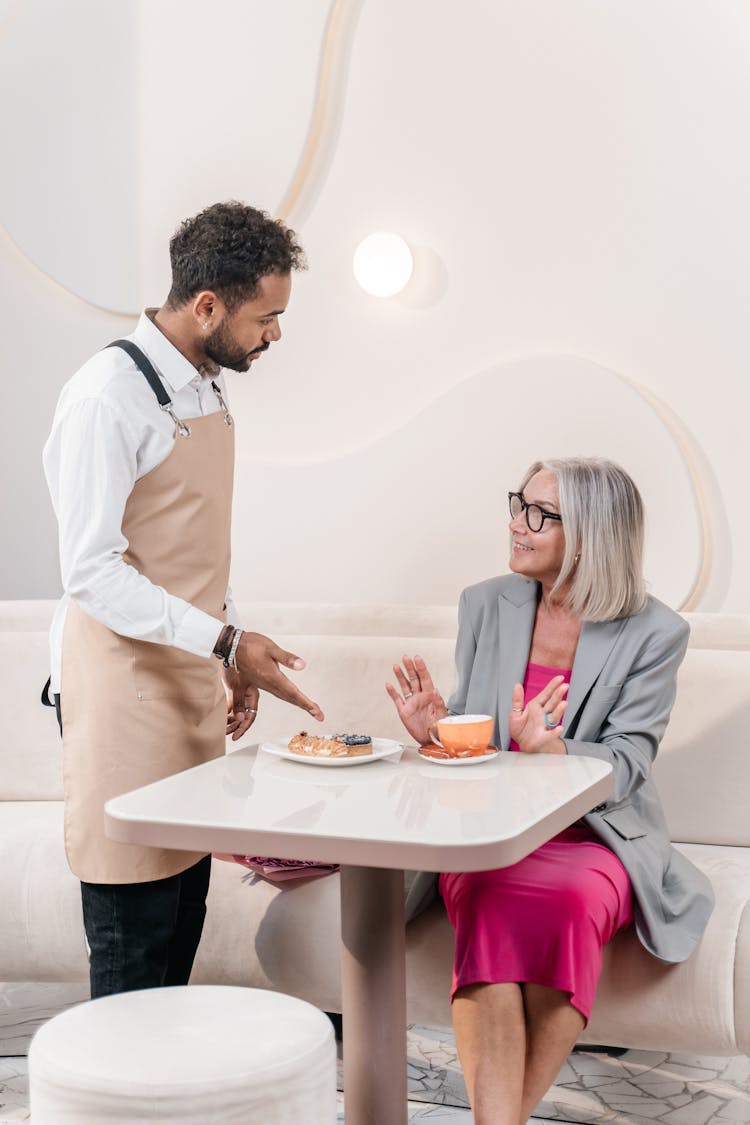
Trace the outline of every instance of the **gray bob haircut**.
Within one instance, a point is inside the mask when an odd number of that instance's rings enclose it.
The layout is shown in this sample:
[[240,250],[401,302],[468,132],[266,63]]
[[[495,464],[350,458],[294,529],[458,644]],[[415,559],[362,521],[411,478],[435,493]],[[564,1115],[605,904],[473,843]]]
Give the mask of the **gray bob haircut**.
[[640,611],[646,602],[646,593],[643,572],[644,510],[641,495],[629,474],[614,462],[598,458],[563,458],[535,462],[525,474],[520,491],[524,489],[532,477],[541,470],[550,470],[557,476],[560,512],[565,538],[565,551],[561,570],[552,592],[567,588],[562,600],[568,609],[583,620],[604,621],[627,617]]

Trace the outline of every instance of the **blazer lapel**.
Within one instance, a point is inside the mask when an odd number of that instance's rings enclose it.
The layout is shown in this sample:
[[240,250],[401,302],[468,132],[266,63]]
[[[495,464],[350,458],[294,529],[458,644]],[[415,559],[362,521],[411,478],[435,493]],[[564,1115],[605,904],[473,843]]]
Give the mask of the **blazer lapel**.
[[520,579],[511,585],[498,597],[499,647],[498,702],[498,721],[501,749],[507,750],[510,742],[508,719],[512,704],[512,691],[516,683],[523,682],[529,655],[537,605],[538,583]]
[[563,737],[574,730],[581,709],[592,686],[598,677],[620,633],[626,624],[627,618],[622,618],[617,620],[604,622],[584,622],[580,634],[573,666],[568,694],[568,704],[564,717]]

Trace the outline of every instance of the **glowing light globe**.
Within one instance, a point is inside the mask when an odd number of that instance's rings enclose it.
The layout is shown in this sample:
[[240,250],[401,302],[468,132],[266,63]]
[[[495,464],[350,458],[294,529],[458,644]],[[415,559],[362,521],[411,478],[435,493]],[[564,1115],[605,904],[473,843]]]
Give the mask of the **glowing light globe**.
[[399,235],[388,232],[375,232],[364,239],[358,246],[353,257],[353,270],[356,280],[366,293],[379,297],[393,296],[402,290],[410,279],[413,268],[413,258],[407,242]]

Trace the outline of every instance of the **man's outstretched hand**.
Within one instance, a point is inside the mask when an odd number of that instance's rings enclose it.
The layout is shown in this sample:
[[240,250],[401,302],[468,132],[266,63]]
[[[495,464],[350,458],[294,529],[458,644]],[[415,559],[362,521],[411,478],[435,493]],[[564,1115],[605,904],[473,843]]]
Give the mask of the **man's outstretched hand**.
[[255,686],[245,683],[239,673],[232,668],[222,668],[223,683],[227,700],[227,713],[226,736],[231,736],[232,741],[237,741],[245,735],[257,717],[259,705],[259,690]]
[[242,630],[235,658],[239,675],[244,684],[252,685],[304,710],[317,720],[322,721],[325,716],[318,705],[303,694],[281,670],[281,666],[298,671],[305,668],[305,660],[284,650],[269,638],[261,634]]

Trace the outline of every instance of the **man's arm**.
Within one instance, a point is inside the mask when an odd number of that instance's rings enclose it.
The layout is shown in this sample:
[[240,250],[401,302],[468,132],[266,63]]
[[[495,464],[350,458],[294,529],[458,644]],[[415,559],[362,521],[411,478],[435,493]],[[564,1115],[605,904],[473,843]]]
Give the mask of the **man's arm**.
[[202,656],[210,656],[224,623],[156,585],[122,558],[128,544],[121,531],[125,507],[137,479],[137,455],[139,439],[126,416],[113,405],[91,398],[73,404],[56,426],[45,453],[45,470],[59,525],[60,559],[64,589],[80,608],[118,634],[142,640],[174,646]]
[[[91,616],[122,636],[176,647],[210,659],[225,624],[150,581],[122,558],[128,544],[121,531],[126,504],[136,483],[138,439],[128,419],[117,407],[92,398],[75,403],[57,425],[45,451],[45,470],[60,529],[60,559],[64,587],[73,601]],[[239,675],[243,703],[248,689],[263,689],[309,712],[314,718],[323,719],[322,710],[281,673],[280,666],[301,670],[305,662],[259,633],[243,633],[236,651],[236,669]]]

